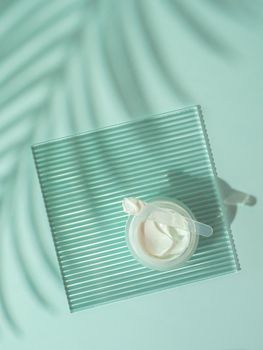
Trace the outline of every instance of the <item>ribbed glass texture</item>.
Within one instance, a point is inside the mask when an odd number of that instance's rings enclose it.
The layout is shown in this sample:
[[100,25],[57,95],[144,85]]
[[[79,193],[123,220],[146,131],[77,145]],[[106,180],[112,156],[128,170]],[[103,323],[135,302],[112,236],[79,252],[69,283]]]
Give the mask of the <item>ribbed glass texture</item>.
[[[33,152],[66,292],[71,311],[76,311],[100,304],[176,286],[236,271],[239,267],[229,226],[225,219],[225,214],[218,187],[215,168],[206,133],[200,107],[192,106],[180,110],[69,137],[39,144],[33,146]],[[127,216],[122,210],[121,201],[126,196],[139,197],[146,201],[155,198],[174,198],[181,201],[190,208],[198,220],[213,226],[214,234],[209,238],[200,238],[197,251],[185,266],[169,272],[158,272],[145,267],[134,259],[127,247],[125,239],[125,227]]]

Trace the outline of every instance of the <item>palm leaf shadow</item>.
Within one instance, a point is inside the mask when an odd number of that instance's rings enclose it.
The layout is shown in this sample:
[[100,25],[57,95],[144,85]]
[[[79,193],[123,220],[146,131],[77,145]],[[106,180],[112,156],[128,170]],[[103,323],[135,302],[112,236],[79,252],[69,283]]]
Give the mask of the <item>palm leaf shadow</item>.
[[219,1],[215,0],[206,0],[206,4],[215,10],[219,10],[223,15],[227,15],[228,17],[233,18],[234,17],[236,21],[241,21],[243,25],[245,18],[249,21],[253,21],[256,19],[258,19],[262,10],[262,0],[255,0],[251,2],[247,0],[234,0],[236,1],[222,0]]
[[127,39],[125,31],[125,26],[121,23],[116,27],[116,31],[120,33],[119,43],[120,51],[123,55],[123,59],[126,63],[127,67],[127,71],[130,71],[131,87],[130,89],[131,95],[133,91],[133,101],[137,101],[136,102],[137,107],[133,114],[135,116],[139,116],[143,114],[148,114],[153,112],[152,103],[148,101],[144,90],[141,84],[137,70],[134,62],[132,58],[132,54],[130,46],[127,43]]
[[188,29],[194,35],[210,50],[214,51],[222,56],[229,55],[233,51],[231,47],[226,44],[225,40],[219,37],[215,31],[211,32],[211,30],[204,19],[200,19],[192,12],[184,1],[173,0],[169,0],[166,4],[170,6],[169,7],[173,12],[174,17],[180,21],[184,24],[186,29]]
[[160,51],[156,42],[156,40],[149,22],[148,15],[146,15],[146,11],[143,6],[143,2],[139,1],[135,9],[138,24],[141,31],[141,35],[146,39],[144,41],[147,46],[149,52],[149,56],[151,56],[152,60],[155,62],[156,70],[160,70],[164,80],[169,87],[171,91],[174,91],[176,96],[178,96],[182,101],[186,102],[192,99],[189,90],[187,90],[179,79],[178,74],[176,72],[177,78],[175,79],[165,60],[164,55]]
[[[107,39],[110,43],[111,37],[115,38],[116,44],[116,50],[111,52],[112,56],[116,56],[119,57],[120,64],[122,61],[122,66],[118,65],[116,70],[116,74],[120,73],[120,84],[123,90],[125,90],[127,95],[130,99],[130,116],[139,116],[143,114],[148,114],[152,111],[152,107],[151,103],[147,101],[143,87],[141,85],[135,63],[132,58],[132,52],[131,47],[127,39],[126,31],[126,27],[121,18],[121,16],[117,16],[115,11],[112,11],[112,35]],[[107,34],[111,34],[108,30]]]
[[[50,311],[54,310],[53,306],[49,303],[42,290],[36,283],[31,270],[26,261],[25,254],[23,251],[23,243],[20,236],[21,227],[20,222],[22,217],[26,214],[21,211],[13,211],[14,203],[22,200],[23,196],[16,197],[19,191],[21,195],[21,189],[27,193],[28,188],[19,186],[18,178],[21,165],[25,168],[26,164],[22,163],[23,157],[17,159],[17,165],[15,165],[16,171],[12,171],[12,176],[6,181],[5,190],[9,197],[6,199],[4,210],[10,213],[13,213],[10,222],[10,237],[20,271],[24,277],[27,286],[32,294],[40,304],[44,306],[44,308]],[[4,285],[0,282],[1,305],[6,322],[10,325],[11,329],[17,334],[22,334],[22,331],[10,309],[4,289]],[[27,138],[27,140],[17,145],[20,151],[20,154],[24,152],[28,155],[28,147],[30,144],[37,125],[36,118],[35,119],[31,131]],[[44,262],[50,267],[50,261],[45,250],[43,245],[40,245],[38,251]],[[25,231],[30,232],[34,235],[36,242],[40,239],[38,230],[32,232],[31,227]],[[34,200],[30,202],[28,208],[34,205]],[[1,264],[1,275],[3,275],[3,264]],[[31,208],[29,212],[31,213],[35,211]],[[26,178],[29,182],[30,176]],[[35,113],[34,117],[37,117]],[[24,205],[22,209],[25,209]],[[3,214],[3,207],[2,212]]]

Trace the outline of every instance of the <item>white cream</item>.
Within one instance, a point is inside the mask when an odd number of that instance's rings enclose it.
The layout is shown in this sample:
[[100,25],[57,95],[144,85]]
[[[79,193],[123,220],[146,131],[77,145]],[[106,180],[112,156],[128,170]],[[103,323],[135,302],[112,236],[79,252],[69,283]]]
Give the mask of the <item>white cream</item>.
[[142,243],[144,248],[150,255],[161,258],[174,258],[180,256],[187,248],[189,244],[190,240],[190,233],[189,231],[177,229],[173,227],[150,220],[146,220],[144,224],[141,225],[141,229]]
[[129,198],[124,198],[124,201],[123,199],[122,204],[124,212],[129,214],[130,215],[137,215],[142,210],[145,205],[146,204],[142,201],[136,198],[131,197]]
[[[170,215],[178,215],[177,212],[170,209],[162,209],[158,212],[156,207],[150,216],[143,221],[139,227],[139,236],[138,242],[141,246],[140,248],[145,251],[145,253],[153,257],[163,259],[173,259],[182,255],[190,244],[190,232],[185,226],[185,229],[180,229],[163,223],[164,211]],[[123,210],[131,215],[140,215],[140,214],[147,204],[136,198],[125,198],[123,202]]]

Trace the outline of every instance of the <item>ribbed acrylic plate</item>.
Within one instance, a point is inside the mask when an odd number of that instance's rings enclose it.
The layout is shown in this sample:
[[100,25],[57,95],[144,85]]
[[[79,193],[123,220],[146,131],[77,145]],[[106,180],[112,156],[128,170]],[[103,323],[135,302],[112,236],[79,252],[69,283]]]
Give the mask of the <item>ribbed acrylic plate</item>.
[[[226,222],[217,183],[215,170],[199,106],[194,106],[145,119],[127,123],[33,146],[33,152],[55,245],[71,312],[76,311],[96,305],[134,296],[236,271],[238,266],[229,227]],[[197,219],[213,226],[215,234],[210,238],[201,238],[196,252],[187,265],[171,272],[157,272],[144,267],[133,258],[125,243],[125,225],[127,217],[122,211],[121,200],[127,196],[139,197],[145,200],[158,197],[168,197],[175,198],[185,203],[193,212]]]

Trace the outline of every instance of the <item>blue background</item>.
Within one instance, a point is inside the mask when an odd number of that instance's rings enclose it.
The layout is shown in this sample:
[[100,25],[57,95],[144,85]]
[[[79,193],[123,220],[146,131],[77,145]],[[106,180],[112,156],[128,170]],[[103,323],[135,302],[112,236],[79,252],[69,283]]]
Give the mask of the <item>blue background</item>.
[[[0,343],[3,350],[24,349],[154,349],[167,348],[185,350],[200,349],[259,350],[263,348],[262,326],[263,322],[262,236],[262,153],[263,147],[262,94],[263,88],[262,1],[222,1],[219,5],[212,1],[193,2],[137,1],[24,1],[0,2],[0,46],[2,53],[0,60],[0,155],[1,243],[0,247],[1,291]],[[237,273],[72,314],[69,313],[63,288],[57,276],[57,265],[50,233],[30,150],[32,143],[133,119],[142,115],[169,111],[195,102],[202,105],[209,136],[219,175],[235,188],[255,195],[259,199],[255,207],[239,207],[232,229],[242,270]],[[180,94],[179,84],[186,93]],[[41,246],[47,255],[45,260]]]

